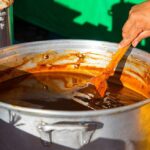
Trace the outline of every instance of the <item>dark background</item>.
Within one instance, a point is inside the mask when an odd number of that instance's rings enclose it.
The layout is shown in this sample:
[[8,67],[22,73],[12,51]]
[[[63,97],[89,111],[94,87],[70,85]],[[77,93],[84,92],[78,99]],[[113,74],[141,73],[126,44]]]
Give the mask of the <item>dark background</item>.
[[[44,0],[43,2],[40,0],[15,0],[14,7],[14,12],[15,42],[18,43],[23,42],[36,41],[54,39],[86,39],[106,41],[115,42],[117,43],[121,41],[122,37],[121,36],[122,27],[128,17],[129,9],[136,4],[123,1],[125,0],[120,0],[120,2],[115,4],[107,11],[108,15],[112,17],[112,30],[108,31],[107,27],[101,24],[97,26],[87,22],[81,25],[74,22],[73,23],[73,19],[80,15],[80,13],[57,3],[53,0]],[[145,40],[145,45],[139,43],[138,48],[149,51],[150,40],[149,38]],[[100,9],[102,8],[97,8]]]

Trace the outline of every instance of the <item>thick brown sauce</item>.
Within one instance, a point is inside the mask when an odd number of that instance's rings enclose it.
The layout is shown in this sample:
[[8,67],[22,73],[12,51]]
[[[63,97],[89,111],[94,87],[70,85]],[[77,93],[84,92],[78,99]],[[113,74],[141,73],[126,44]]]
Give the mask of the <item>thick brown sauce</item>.
[[95,109],[95,110],[111,108],[132,104],[145,99],[143,96],[118,84],[116,84],[109,82],[105,97],[101,98],[93,85],[87,83],[91,77],[86,75],[78,74],[56,72],[54,73],[50,73],[30,74],[24,75],[4,82],[0,83],[0,100],[3,102],[19,106],[27,107],[32,108],[37,108],[53,110],[86,110]]

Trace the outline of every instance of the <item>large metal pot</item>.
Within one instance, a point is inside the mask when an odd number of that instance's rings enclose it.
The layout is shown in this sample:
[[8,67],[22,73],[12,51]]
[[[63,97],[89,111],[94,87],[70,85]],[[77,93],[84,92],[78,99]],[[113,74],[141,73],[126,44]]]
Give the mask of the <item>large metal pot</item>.
[[[101,149],[106,150],[138,150],[136,149],[146,150],[150,150],[150,117],[149,113],[150,109],[150,99],[144,99],[146,100],[130,105],[111,109],[95,111],[57,111],[25,108],[0,102],[0,140],[1,150],[5,149],[26,150],[35,149],[37,150],[60,149],[70,150],[75,149],[84,149],[89,150],[93,149],[97,150]],[[110,60],[113,54],[117,48],[117,44],[107,42],[103,42],[82,40],[55,40],[53,41],[37,42],[17,45],[1,49],[0,54],[0,70],[2,72],[9,68],[13,68],[21,72],[25,72],[34,66],[34,62],[27,63],[20,67],[15,67],[22,63],[25,57],[34,55],[40,53],[45,52],[50,49],[55,50],[60,53],[62,53],[67,50],[74,50],[82,53],[87,52],[91,52],[101,56],[100,59],[94,60],[89,59],[84,65],[92,65],[98,67],[105,67]],[[136,49],[132,49],[132,52],[127,54],[128,58],[125,64],[121,63],[120,67],[116,68],[119,69],[124,66],[123,72],[132,76],[137,79],[142,87],[145,86],[145,90],[141,92],[146,96],[150,98],[150,54]],[[124,78],[122,78],[122,83],[132,89],[132,85],[125,83]],[[9,78],[9,73],[6,78],[1,77],[0,82]],[[93,71],[93,75],[97,72]]]

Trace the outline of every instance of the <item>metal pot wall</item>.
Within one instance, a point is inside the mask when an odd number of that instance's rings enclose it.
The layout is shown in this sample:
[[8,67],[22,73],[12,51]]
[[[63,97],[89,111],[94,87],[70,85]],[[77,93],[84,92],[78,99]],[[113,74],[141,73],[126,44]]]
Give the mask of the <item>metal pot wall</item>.
[[[72,149],[90,150],[94,148],[96,150],[100,149],[107,150],[138,150],[136,149],[145,150],[150,150],[150,123],[149,125],[150,117],[149,113],[150,107],[150,99],[146,99],[146,100],[127,106],[104,110],[94,111],[57,111],[25,108],[0,102],[0,133],[1,135],[0,140],[2,143],[1,150],[14,149],[18,150],[33,149],[39,150],[57,149],[74,150]],[[1,49],[0,54],[0,70],[2,72],[9,68],[13,68],[21,72],[25,72],[30,68],[34,67],[34,62],[30,62],[19,67],[15,67],[23,63],[24,58],[28,56],[33,56],[36,54],[44,52],[51,49],[61,53],[67,50],[73,50],[81,52],[91,52],[99,55],[101,59],[95,61],[90,59],[83,65],[93,65],[99,67],[105,67],[113,54],[117,48],[117,44],[107,42],[103,42],[82,40],[56,40],[52,41],[48,41],[31,43],[17,45]],[[125,65],[122,63],[121,67],[129,68],[128,71],[124,69],[125,72],[133,76],[147,87],[147,97],[150,97],[149,85],[149,81],[145,80],[144,76],[147,72],[147,78],[150,78],[150,54],[133,48],[132,52],[126,55],[127,59]],[[9,75],[4,78],[1,77],[0,82],[9,79]],[[136,75],[140,73],[140,77]],[[137,67],[138,62],[140,65]],[[120,67],[116,68],[120,70]],[[15,77],[14,73],[12,77]],[[21,74],[17,74],[18,77]],[[128,85],[129,87],[133,87]]]

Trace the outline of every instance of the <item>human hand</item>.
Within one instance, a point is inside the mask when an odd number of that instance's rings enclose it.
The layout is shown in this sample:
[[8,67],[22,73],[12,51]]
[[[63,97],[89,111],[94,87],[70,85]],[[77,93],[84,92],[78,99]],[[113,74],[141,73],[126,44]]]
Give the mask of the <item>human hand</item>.
[[13,2],[15,0],[0,0],[0,11],[4,9],[5,8],[9,7]]
[[150,37],[150,1],[148,1],[143,3],[142,3],[138,5],[133,6],[130,11],[128,19],[124,25],[122,30],[122,34],[123,40],[120,42],[119,47],[124,47],[130,44],[130,43],[134,46],[132,47],[136,47],[139,42],[143,39],[147,37]]

